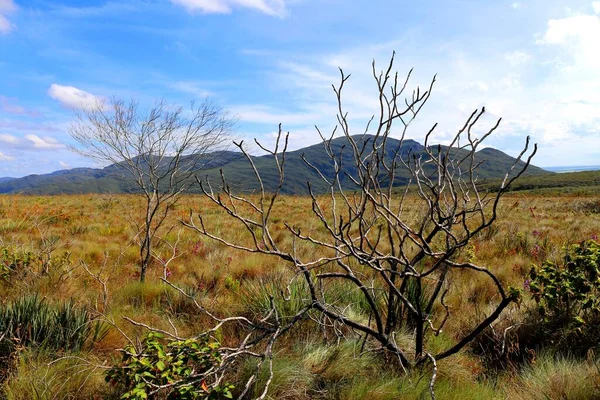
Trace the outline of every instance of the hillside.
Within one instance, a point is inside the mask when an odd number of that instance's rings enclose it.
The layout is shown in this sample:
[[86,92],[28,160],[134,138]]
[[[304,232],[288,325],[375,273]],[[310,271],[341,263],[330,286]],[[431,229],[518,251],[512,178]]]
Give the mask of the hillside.
[[[581,171],[577,172],[559,173],[530,176],[525,176],[516,181],[511,187],[511,191],[550,194],[557,194],[561,193],[566,194],[570,193],[577,194],[596,194],[600,193],[600,171]],[[484,187],[491,189],[497,188],[500,183],[500,179],[495,179],[485,182]]]
[[[21,178],[0,181],[0,193],[54,194],[103,193],[127,193],[136,190],[128,183],[118,163],[102,169],[82,168],[58,171],[43,175],[32,175]],[[288,194],[306,194],[309,180],[316,192],[326,191],[326,185],[316,172],[304,162],[303,157],[319,168],[325,177],[329,178],[333,176],[334,170],[323,144],[321,143],[287,153],[285,164],[285,182],[282,192]],[[247,192],[258,190],[259,186],[255,176],[247,161],[240,153],[230,152],[218,152],[199,156],[189,155],[187,162],[198,162],[199,167],[197,175],[203,180],[209,179],[217,190],[222,168],[227,181],[235,190]],[[476,153],[476,161],[482,161],[482,165],[478,168],[478,177],[488,179],[501,178],[514,162],[514,158],[498,150],[487,148]],[[344,174],[342,181],[343,186],[351,190],[355,188],[349,176],[356,174],[353,155],[346,137],[332,139],[331,146],[343,168]],[[383,159],[390,160],[396,150],[406,159],[409,155],[426,157],[425,148],[416,141],[406,140],[402,142],[388,137],[387,151]],[[278,174],[272,155],[251,157],[261,174],[266,190],[274,190],[278,181]],[[396,185],[402,185],[408,181],[409,173],[404,167],[398,167]],[[541,168],[530,166],[525,175],[549,174]],[[371,142],[374,136],[354,137],[360,147],[366,141]],[[454,149],[451,153],[456,157],[462,158],[468,153],[464,150]],[[434,155],[439,149],[446,150],[445,146],[431,146]],[[198,192],[199,188],[195,186],[191,192]]]

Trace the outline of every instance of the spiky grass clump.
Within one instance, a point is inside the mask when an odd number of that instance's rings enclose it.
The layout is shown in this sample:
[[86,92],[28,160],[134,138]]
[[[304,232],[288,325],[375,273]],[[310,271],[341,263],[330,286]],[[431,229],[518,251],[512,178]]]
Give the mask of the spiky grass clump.
[[0,332],[4,333],[5,339],[21,346],[35,346],[56,351],[61,350],[71,352],[77,352],[83,350],[87,343],[97,341],[105,331],[100,323],[94,322],[92,316],[84,309],[76,307],[73,301],[57,304],[52,304],[36,295],[19,298],[0,306]]

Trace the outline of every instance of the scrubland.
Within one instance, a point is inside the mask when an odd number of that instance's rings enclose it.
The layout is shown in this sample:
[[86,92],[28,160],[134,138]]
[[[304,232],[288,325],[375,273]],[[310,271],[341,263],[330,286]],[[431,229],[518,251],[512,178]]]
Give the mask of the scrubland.
[[[55,399],[120,398],[117,388],[105,382],[105,371],[118,361],[128,338],[140,337],[144,332],[143,324],[191,337],[206,329],[208,322],[192,302],[160,279],[165,277],[218,316],[258,315],[269,307],[270,294],[283,314],[294,311],[295,303],[284,299],[282,289],[293,272],[292,267],[275,258],[234,250],[181,226],[180,220],[189,220],[190,212],[202,214],[206,224],[221,236],[244,243],[243,230],[203,196],[184,196],[171,212],[156,247],[156,256],[144,284],[139,282],[139,249],[135,241],[135,222],[141,209],[138,197],[123,195],[23,196],[0,196],[0,282],[0,328],[9,308],[27,313],[33,301],[45,303],[46,312],[89,321],[104,320],[115,324],[88,322],[89,330],[79,338],[59,341],[61,321],[52,322],[40,312],[39,332],[19,332],[19,340],[10,346],[0,341],[0,399]],[[541,344],[539,337],[544,337],[529,286],[531,266],[550,260],[560,264],[567,246],[600,236],[600,195],[508,194],[502,198],[497,222],[472,240],[462,256],[491,269],[504,284],[523,290],[521,301],[510,306],[487,331],[461,352],[438,363],[436,395],[440,399],[600,399],[600,360],[592,346],[581,352],[571,341],[549,340]],[[332,339],[309,320],[297,326],[277,342],[274,349],[274,375],[269,396],[274,399],[402,399],[429,398],[430,368],[417,369],[407,374],[376,353],[361,353],[361,341]],[[488,314],[497,293],[488,279],[466,272],[454,273],[446,300],[452,317],[441,334],[428,339],[429,349],[440,349],[462,333],[472,320]],[[290,222],[318,235],[321,226],[312,215],[310,197],[282,197],[274,212],[272,232],[277,242],[291,247],[292,238],[283,222]],[[233,342],[239,333],[229,326],[215,333],[221,343]],[[236,385],[252,367],[241,363],[229,379]],[[341,287],[339,298],[351,304],[361,304],[360,293],[344,293]],[[357,305],[356,318],[368,320]],[[315,250],[307,245],[297,251],[310,253]]]

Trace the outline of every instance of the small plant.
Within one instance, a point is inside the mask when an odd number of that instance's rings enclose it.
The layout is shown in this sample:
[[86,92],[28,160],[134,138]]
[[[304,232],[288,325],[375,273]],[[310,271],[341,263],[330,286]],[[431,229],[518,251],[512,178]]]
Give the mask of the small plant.
[[537,303],[541,315],[547,319],[566,318],[577,325],[585,324],[592,314],[597,315],[600,311],[600,243],[590,240],[573,246],[567,252],[564,265],[558,265],[550,261],[545,261],[540,268],[532,268],[529,288]]
[[29,267],[33,260],[33,254],[30,252],[24,252],[20,253],[14,252],[5,247],[0,252],[0,280],[9,281],[12,275],[16,273],[23,272]]
[[528,285],[529,289],[538,305],[538,311],[547,326],[554,330],[566,330],[566,336],[576,335],[587,336],[586,331],[593,328],[596,322],[600,322],[600,244],[593,240],[589,240],[568,248],[563,265],[556,264],[550,261],[546,261],[539,267],[532,268]]
[[239,280],[231,276],[227,276],[224,281],[225,287],[229,290],[233,292],[237,292],[239,290],[241,283]]
[[218,367],[221,361],[220,346],[219,342],[211,342],[208,336],[185,340],[165,340],[163,335],[155,332],[149,332],[145,337],[139,349],[131,345],[122,350],[123,356],[122,361],[107,372],[106,381],[114,385],[121,385],[126,390],[120,398],[125,399],[147,399],[160,392],[166,394],[166,399],[211,399],[232,398],[233,384],[210,381],[211,377]]
[[52,351],[70,351],[75,352],[83,350],[87,343],[99,340],[106,332],[104,325],[94,322],[90,314],[84,309],[77,308],[72,301],[60,304],[52,304],[35,295],[21,298],[0,306],[0,330],[10,342],[17,343],[21,346],[40,346]]
[[307,305],[309,300],[303,299],[303,295],[306,288],[305,283],[300,280],[294,279],[286,286],[285,279],[278,277],[269,277],[265,279],[246,281],[242,290],[240,298],[244,305],[244,308],[252,318],[256,318],[269,312],[274,306],[278,316],[284,320],[294,316],[303,308]]

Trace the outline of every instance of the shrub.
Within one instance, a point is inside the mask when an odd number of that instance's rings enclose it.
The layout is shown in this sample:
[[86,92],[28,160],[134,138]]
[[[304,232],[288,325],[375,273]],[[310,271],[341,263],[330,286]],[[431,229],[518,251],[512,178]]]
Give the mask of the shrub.
[[151,332],[145,336],[139,349],[131,345],[122,350],[123,355],[120,363],[109,370],[106,375],[106,381],[114,385],[121,385],[125,391],[121,398],[126,399],[146,399],[150,396],[160,392],[166,394],[166,399],[209,399],[232,398],[231,390],[234,386],[227,383],[211,382],[211,377],[220,363],[221,359],[219,343],[210,341],[208,336],[185,340],[165,340],[162,334]]
[[[576,340],[571,342],[570,349],[586,351],[589,347],[597,344],[598,323],[600,322],[600,244],[592,240],[588,240],[567,249],[563,265],[547,261],[543,262],[542,266],[531,268],[530,279],[526,284],[529,288],[537,304],[537,311],[544,322],[542,326],[553,341],[567,339]],[[585,347],[577,349],[574,344]]]
[[33,260],[33,254],[30,252],[22,252],[20,253],[12,251],[8,248],[4,247],[0,252],[0,280],[9,281],[14,274],[22,273],[26,272]]

